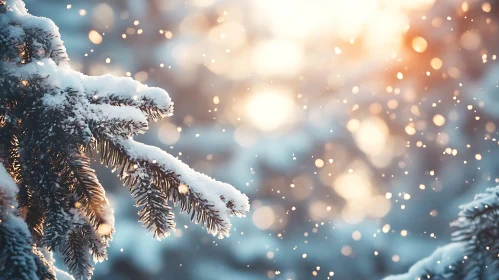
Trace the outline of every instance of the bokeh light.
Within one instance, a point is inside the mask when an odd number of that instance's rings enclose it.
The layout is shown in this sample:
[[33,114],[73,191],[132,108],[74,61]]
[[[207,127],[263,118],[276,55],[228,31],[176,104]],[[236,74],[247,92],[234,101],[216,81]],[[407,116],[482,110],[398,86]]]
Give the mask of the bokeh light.
[[264,131],[273,131],[285,125],[289,124],[293,121],[294,103],[291,93],[288,89],[276,87],[268,87],[263,88],[256,88],[248,98],[246,109],[246,116],[254,126]]

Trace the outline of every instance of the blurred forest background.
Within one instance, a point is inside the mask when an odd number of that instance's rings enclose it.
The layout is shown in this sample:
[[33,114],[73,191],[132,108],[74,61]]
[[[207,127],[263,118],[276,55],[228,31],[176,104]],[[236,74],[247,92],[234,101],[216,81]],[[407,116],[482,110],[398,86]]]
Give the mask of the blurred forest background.
[[88,75],[116,74],[166,89],[175,101],[175,116],[154,125],[138,140],[158,146],[177,156],[196,170],[232,184],[250,196],[252,209],[246,219],[235,219],[232,237],[221,240],[206,234],[200,227],[188,223],[188,217],[180,215],[174,235],[159,243],[139,223],[133,201],[115,175],[94,163],[116,212],[116,234],[109,250],[109,261],[97,265],[95,279],[375,279],[407,271],[408,267],[450,240],[450,222],[457,218],[458,206],[473,199],[474,194],[498,184],[499,154],[497,132],[499,116],[499,67],[496,60],[499,44],[499,5],[498,1],[373,0],[88,0],[25,0],[32,15],[50,17],[59,27],[74,68]]

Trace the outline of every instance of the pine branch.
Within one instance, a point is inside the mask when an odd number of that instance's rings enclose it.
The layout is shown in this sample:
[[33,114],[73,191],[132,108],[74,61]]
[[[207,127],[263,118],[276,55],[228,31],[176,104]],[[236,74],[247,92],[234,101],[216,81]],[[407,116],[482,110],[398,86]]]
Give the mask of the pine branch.
[[100,233],[105,237],[109,239],[114,231],[114,223],[113,210],[110,206],[108,201],[105,195],[105,191],[96,176],[95,171],[90,166],[90,161],[88,157],[82,153],[69,155],[67,158],[66,166],[69,167],[70,176],[74,178],[74,192],[78,198],[78,205],[85,214],[89,221],[94,227],[96,230],[101,229]]
[[[83,77],[86,82],[86,87],[87,99],[94,104],[108,104],[114,106],[125,106],[138,108],[152,120],[156,121],[166,116],[171,116],[173,113],[173,103],[169,97],[163,93],[152,88],[146,87],[128,78],[119,78],[108,75],[97,77]],[[120,88],[115,85],[120,83]],[[106,84],[106,87],[101,86]]]
[[54,272],[51,265],[44,258],[33,243],[27,227],[23,220],[14,216],[17,204],[15,200],[17,188],[14,182],[8,174],[6,169],[0,163],[0,279],[30,279],[55,280]]
[[75,276],[76,279],[90,279],[93,273],[93,265],[91,261],[91,257],[89,245],[84,232],[83,226],[79,226],[74,228],[69,232],[66,240],[63,246],[61,251],[64,257],[64,263],[68,268],[70,273]]
[[42,199],[42,195],[39,188],[30,188],[30,186],[36,185],[43,179],[35,175],[40,175],[30,163],[35,162],[39,158],[37,150],[33,150],[30,152],[26,152],[30,149],[21,149],[20,152],[21,168],[19,180],[20,191],[18,196],[19,198],[19,207],[21,215],[23,216],[33,237],[36,242],[42,240],[43,236],[43,224],[44,216],[47,206],[44,199]]
[[107,251],[106,249],[109,245],[107,239],[97,232],[84,215],[79,209],[72,209],[71,212],[72,216],[71,221],[71,228],[66,235],[65,241],[62,244],[60,251],[63,256],[64,262],[70,273],[75,276],[76,279],[90,279],[93,274],[94,266],[94,262],[101,262],[107,258]]
[[92,254],[94,262],[102,262],[107,259],[107,247],[109,247],[110,235],[111,230],[115,230],[106,224],[101,225],[96,231],[88,222],[83,227],[86,238],[88,239],[90,252]]
[[499,217],[499,186],[487,189],[485,193],[475,195],[474,200],[469,203],[460,206],[461,210],[459,214],[459,218],[451,225],[458,229],[452,235],[453,242],[466,242],[468,250],[467,256],[471,256],[475,263],[473,266],[469,266],[467,270],[468,276],[474,279],[485,279],[484,274],[487,267],[486,263],[491,260],[496,263],[495,265],[497,268],[497,256],[499,256],[499,244],[496,243],[499,238],[499,228],[497,224]]
[[58,32],[58,28],[52,21],[30,15],[26,11],[24,2],[15,0],[17,1],[0,1],[0,12],[9,17],[9,21],[3,21],[1,26],[2,32],[0,39],[0,48],[1,60],[12,61],[16,63],[29,63],[32,58],[38,58],[43,57],[52,59],[58,63],[68,60],[66,50]]
[[[114,231],[114,217],[103,187],[100,183],[85,152],[93,149],[101,153],[101,161],[114,169],[121,168],[120,176],[136,200],[142,224],[158,238],[166,237],[175,226],[173,213],[168,201],[180,206],[181,211],[191,214],[191,219],[207,227],[210,233],[226,236],[230,233],[230,216],[243,216],[249,209],[248,198],[229,185],[214,180],[203,174],[196,173],[180,161],[157,148],[135,142],[132,137],[147,130],[149,121],[172,115],[173,103],[165,90],[146,86],[129,78],[118,78],[111,76],[89,77],[71,69],[67,63],[67,55],[56,26],[51,20],[30,16],[21,0],[0,0],[0,122],[0,158],[21,189],[18,194],[7,196],[0,190],[0,203],[16,205],[12,198],[17,195],[19,213],[27,223],[26,238],[19,245],[11,234],[3,234],[7,247],[24,246],[32,248],[30,265],[21,267],[31,274],[26,278],[35,278],[52,270],[53,262],[42,258],[37,249],[61,252],[67,267],[79,279],[89,279],[93,273],[93,261],[102,261],[107,258],[106,249]],[[12,217],[10,208],[0,207],[0,215]]]
[[[488,247],[492,247],[495,243],[494,241],[499,239],[499,228],[496,222],[499,218],[499,186],[487,189],[485,193],[476,195],[474,200],[471,202],[460,206],[461,210],[459,214],[459,218],[452,225],[458,228],[453,235],[453,240],[458,241],[467,241],[471,242],[474,238],[480,244],[477,246]],[[496,255],[499,254],[499,250],[491,253]]]
[[14,179],[19,176],[20,166],[18,153],[19,145],[17,138],[17,135],[15,127],[10,121],[7,121],[5,115],[3,115],[0,130],[0,159],[4,164],[6,168],[9,173],[14,175]]
[[116,107],[107,104],[99,105],[90,104],[89,107],[91,114],[85,115],[86,121],[93,131],[99,131],[99,134],[112,135],[116,135],[124,137],[129,137],[145,133],[148,128],[147,116],[137,108],[128,106],[120,106]]
[[476,195],[474,200],[469,203],[462,205],[458,220],[450,224],[457,228],[452,235],[452,243],[435,251],[432,256],[422,260],[414,265],[407,274],[385,278],[387,280],[408,279],[407,276],[434,279],[466,279],[481,280],[494,279],[498,277],[495,273],[496,269],[499,268],[499,245],[497,241],[499,238],[499,227],[496,225],[499,218],[499,186],[487,189],[485,193]]
[[62,166],[61,157],[52,151],[48,151],[48,154],[43,154],[39,160],[40,167],[45,171],[41,177],[41,181],[38,183],[43,195],[41,197],[47,201],[47,209],[44,216],[43,230],[44,228],[42,243],[50,250],[54,250],[61,245],[71,225],[69,222],[71,220],[70,209],[70,202],[69,189],[67,184],[60,179],[65,178],[57,174],[57,170],[61,170]]
[[452,243],[450,244],[438,249],[430,256],[419,261],[411,267],[407,273],[399,275],[386,277],[384,280],[389,280],[436,279],[442,280],[447,279],[463,279],[461,262],[466,261],[464,258],[466,250],[466,244],[462,243]]
[[40,277],[39,276],[40,279],[51,280],[56,280],[55,269],[55,268],[52,263],[47,260],[43,254],[35,244],[32,248],[32,253],[36,256],[35,261],[37,268],[37,273]]
[[141,182],[129,188],[136,201],[136,206],[142,208],[139,212],[140,219],[147,230],[151,232],[159,239],[169,236],[171,230],[175,228],[174,215],[171,210],[171,207],[168,206],[167,197],[157,186],[152,184],[149,178],[141,179]]
[[[44,229],[43,238],[41,243],[45,245],[48,249],[53,251],[61,245],[64,241],[66,235],[70,228],[70,224],[68,222],[71,216],[65,210],[60,204],[55,204],[50,206],[48,211],[44,220]],[[53,207],[56,210],[52,210]]]
[[191,220],[201,224],[207,228],[208,232],[221,237],[229,235],[231,225],[229,219],[230,215],[242,216],[247,209],[244,201],[240,201],[240,192],[227,185],[214,180],[202,174],[192,172],[188,166],[159,149],[136,142],[130,139],[116,138],[111,139],[103,138],[97,138],[98,146],[94,147],[101,153],[101,162],[116,169],[121,168],[120,176],[126,185],[132,187],[140,183],[143,174],[150,174],[153,184],[160,187],[168,199],[180,206],[180,210],[191,215]]
[[39,269],[36,258],[32,251],[32,245],[28,234],[22,227],[22,221],[12,216],[7,216],[0,224],[0,279],[23,279],[27,280],[38,279],[55,279],[55,277],[44,277],[44,275],[38,275]]

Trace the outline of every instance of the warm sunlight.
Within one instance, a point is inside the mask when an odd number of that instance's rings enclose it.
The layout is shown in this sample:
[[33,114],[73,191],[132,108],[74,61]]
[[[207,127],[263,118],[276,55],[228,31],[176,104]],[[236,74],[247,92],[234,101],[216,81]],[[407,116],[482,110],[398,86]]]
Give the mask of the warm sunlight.
[[272,87],[257,89],[249,96],[248,102],[247,100],[246,115],[254,126],[264,131],[273,131],[283,126],[291,123],[293,119],[294,102],[289,91],[284,88],[278,88]]

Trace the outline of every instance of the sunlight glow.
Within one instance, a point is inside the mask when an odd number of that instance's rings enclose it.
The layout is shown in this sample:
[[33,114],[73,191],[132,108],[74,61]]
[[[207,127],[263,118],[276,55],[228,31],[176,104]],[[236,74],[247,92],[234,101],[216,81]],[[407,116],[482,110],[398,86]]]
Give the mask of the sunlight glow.
[[277,129],[290,122],[293,116],[294,102],[288,90],[281,88],[267,88],[265,89],[257,90],[250,96],[246,106],[246,110],[247,116],[253,125],[259,129],[265,131],[272,131]]
[[[388,53],[397,51],[402,44],[402,35],[409,29],[407,11],[412,9],[425,8],[433,4],[434,0],[417,0],[409,1],[387,0],[351,0],[347,1],[341,0],[275,0],[271,1],[263,0],[255,0],[255,8],[253,20],[258,21],[264,20],[269,22],[270,29],[275,37],[290,39],[301,42],[305,45],[321,37],[328,36],[337,37],[342,40],[352,42],[359,37],[363,37],[366,49],[370,52],[381,52]],[[299,41],[304,39],[310,39],[310,41]]]
[[271,207],[267,206],[263,206],[258,208],[254,211],[252,218],[254,225],[258,228],[264,230],[269,229],[275,222],[275,215],[274,211]]
[[365,153],[372,156],[376,155],[381,153],[387,144],[389,133],[388,127],[384,121],[378,118],[370,118],[361,122],[360,127],[354,135],[357,146]]
[[281,40],[273,40],[271,41],[265,41],[257,45],[253,50],[252,60],[254,68],[256,72],[265,76],[277,75],[290,77],[296,74],[300,70],[303,54],[301,48],[297,45],[287,41]]
[[364,174],[360,173],[344,173],[336,178],[333,184],[334,190],[342,197],[348,200],[366,199],[366,198],[370,197],[372,190],[372,186],[369,180]]

